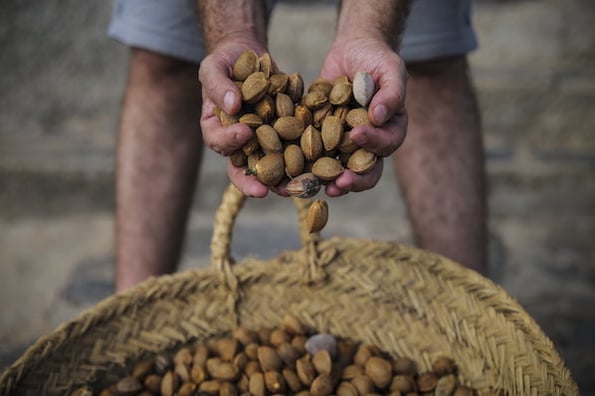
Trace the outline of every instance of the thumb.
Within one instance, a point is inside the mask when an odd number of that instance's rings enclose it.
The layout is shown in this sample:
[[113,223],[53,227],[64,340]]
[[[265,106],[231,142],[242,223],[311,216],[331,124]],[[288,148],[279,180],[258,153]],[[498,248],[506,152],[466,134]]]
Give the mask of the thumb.
[[224,111],[229,114],[236,114],[241,109],[241,94],[238,88],[229,76],[229,69],[225,62],[219,60],[213,55],[209,55],[202,62],[199,69],[199,80],[203,89],[203,94]]
[[407,72],[404,62],[399,59],[389,66],[388,71],[382,74],[378,80],[379,88],[372,99],[369,108],[369,117],[376,126],[381,126],[387,122],[395,113],[399,115],[405,112],[405,100]]

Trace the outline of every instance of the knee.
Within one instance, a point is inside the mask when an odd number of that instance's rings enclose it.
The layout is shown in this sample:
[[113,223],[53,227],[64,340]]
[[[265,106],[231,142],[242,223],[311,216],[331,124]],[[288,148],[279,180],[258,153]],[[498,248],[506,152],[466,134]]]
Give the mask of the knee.
[[154,82],[165,81],[169,81],[179,79],[185,80],[189,78],[197,80],[198,65],[176,58],[140,48],[133,48],[131,51],[131,72],[137,76],[143,78],[148,79]]

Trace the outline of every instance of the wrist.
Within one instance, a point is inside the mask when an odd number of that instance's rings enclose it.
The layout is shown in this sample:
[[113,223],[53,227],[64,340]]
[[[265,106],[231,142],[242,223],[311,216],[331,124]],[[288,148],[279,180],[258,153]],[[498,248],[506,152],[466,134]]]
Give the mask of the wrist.
[[244,50],[254,50],[259,56],[268,51],[267,50],[266,42],[261,41],[256,37],[247,35],[243,33],[230,33],[230,34],[219,40],[212,45],[209,52],[210,54],[217,53],[229,53],[235,55],[236,59]]
[[236,43],[245,42],[252,46],[256,45],[251,43],[258,43],[258,47],[266,47],[267,41],[267,29],[266,10],[262,1],[258,0],[236,1],[229,1],[221,2],[217,0],[198,0],[199,13],[206,48],[209,53],[223,44],[229,42]]
[[405,26],[411,0],[397,0],[378,2],[364,2],[357,0],[342,0],[337,26],[337,37],[338,41],[357,40],[361,39],[381,41],[385,43],[390,47],[396,50],[400,42],[400,37]]

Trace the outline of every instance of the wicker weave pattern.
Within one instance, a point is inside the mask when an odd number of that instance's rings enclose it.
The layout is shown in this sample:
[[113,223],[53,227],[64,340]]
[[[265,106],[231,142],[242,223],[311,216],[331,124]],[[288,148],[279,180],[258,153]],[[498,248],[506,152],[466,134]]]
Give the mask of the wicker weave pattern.
[[[285,312],[293,312],[307,325],[340,336],[377,344],[395,356],[407,355],[419,362],[422,370],[429,369],[431,361],[442,354],[453,357],[459,365],[461,382],[481,390],[494,386],[508,390],[510,395],[576,395],[578,390],[562,360],[538,326],[512,298],[496,285],[479,275],[437,255],[394,243],[345,238],[336,238],[320,241],[316,235],[309,237],[302,235],[304,250],[285,253],[274,259],[266,261],[246,259],[232,268],[228,253],[230,232],[218,229],[216,238],[228,238],[218,247],[212,246],[213,256],[220,258],[220,266],[204,270],[193,270],[150,280],[123,294],[111,297],[39,341],[20,359],[0,377],[0,395],[61,394],[79,384],[88,383],[117,372],[125,365],[147,353],[167,350],[197,339],[201,340],[231,331],[238,322],[249,327],[273,326],[279,324]],[[233,211],[239,210],[242,202],[234,197],[228,203]],[[229,230],[234,222],[224,215]]]

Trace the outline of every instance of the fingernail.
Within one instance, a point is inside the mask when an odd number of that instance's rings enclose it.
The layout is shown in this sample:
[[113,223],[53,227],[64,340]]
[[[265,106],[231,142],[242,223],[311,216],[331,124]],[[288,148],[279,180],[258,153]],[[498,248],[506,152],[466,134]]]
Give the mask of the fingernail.
[[228,114],[231,114],[235,101],[235,94],[233,91],[229,91],[225,93],[223,102],[225,110]]
[[377,105],[373,110],[373,114],[374,118],[376,121],[377,125],[379,125],[384,124],[387,120],[387,111],[385,106],[383,105]]

